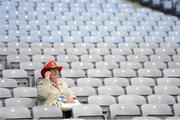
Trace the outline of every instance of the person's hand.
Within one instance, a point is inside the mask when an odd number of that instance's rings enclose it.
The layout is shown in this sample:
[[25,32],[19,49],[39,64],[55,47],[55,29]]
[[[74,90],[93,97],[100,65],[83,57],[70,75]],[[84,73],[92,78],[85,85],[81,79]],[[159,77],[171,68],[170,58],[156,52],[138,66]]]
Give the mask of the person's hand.
[[74,103],[75,101],[76,100],[72,97],[67,97],[66,103]]
[[50,80],[50,78],[51,72],[49,71],[48,70],[45,74],[45,78],[46,80]]

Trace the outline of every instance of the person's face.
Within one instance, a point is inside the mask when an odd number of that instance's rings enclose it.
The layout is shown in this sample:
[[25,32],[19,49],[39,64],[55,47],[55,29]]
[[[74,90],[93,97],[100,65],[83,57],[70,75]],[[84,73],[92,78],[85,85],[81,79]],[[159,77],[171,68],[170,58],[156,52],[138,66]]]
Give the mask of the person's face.
[[49,70],[51,72],[50,79],[56,79],[59,75],[60,73],[58,69],[57,68],[53,68]]

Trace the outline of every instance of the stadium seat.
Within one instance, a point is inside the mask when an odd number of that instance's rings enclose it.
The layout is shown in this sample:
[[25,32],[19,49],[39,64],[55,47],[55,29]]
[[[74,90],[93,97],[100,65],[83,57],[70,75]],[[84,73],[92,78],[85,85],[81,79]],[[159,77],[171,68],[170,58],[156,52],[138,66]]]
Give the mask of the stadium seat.
[[144,97],[139,95],[122,95],[118,97],[118,104],[128,104],[141,105],[146,104],[146,101]]
[[129,86],[129,82],[127,78],[118,78],[115,77],[111,78],[105,78],[104,81],[104,85],[107,86],[114,86],[112,85],[123,87]]
[[163,119],[168,116],[172,115],[172,113],[170,107],[166,104],[160,103],[162,104],[145,104],[141,106],[142,110],[143,116],[156,116],[160,118],[161,119]]
[[0,114],[1,112],[0,117],[0,118],[11,119],[31,119],[31,115],[30,111],[27,107],[17,106],[12,106],[10,107],[4,107],[0,108]]
[[122,119],[130,119],[136,116],[140,116],[140,112],[138,107],[136,105],[130,104],[112,104],[114,105],[110,105],[110,113],[111,119],[117,119],[115,120]]
[[137,77],[135,78],[131,78],[130,83],[131,81],[131,85],[146,85],[151,87],[152,86],[156,86],[154,79],[150,78]]
[[[91,95],[93,96],[89,96],[88,99],[88,104],[96,104],[101,106],[103,112],[107,112],[110,110],[108,110],[110,105],[112,104],[116,104],[116,100],[113,96],[107,95]],[[108,113],[107,114],[108,116]]]
[[85,77],[85,72],[84,71],[79,69],[80,70],[70,69],[63,69],[61,72],[61,77],[67,78],[65,77],[70,78],[76,78]]
[[2,71],[3,78],[7,78],[16,79],[18,86],[32,86],[32,81],[29,77],[26,71],[21,69],[6,69]]
[[171,105],[175,104],[176,102],[173,96],[172,96],[165,94],[158,94],[160,95],[156,94],[154,95],[150,95],[147,97],[149,105],[150,104],[157,104],[162,103],[166,104]]
[[7,98],[9,99],[5,99],[5,105],[6,107],[13,106],[23,106],[28,108],[32,108],[33,106],[37,106],[36,105],[35,101],[31,98]]
[[102,86],[98,87],[98,95],[110,95],[116,97],[120,95],[124,95],[125,94],[123,88],[119,86]]
[[74,91],[74,93],[77,97],[78,100],[83,103],[87,103],[87,100],[88,96],[95,95],[98,93],[96,92],[95,88],[86,86],[75,86],[70,88],[72,91],[73,93]]
[[94,119],[105,120],[105,117],[102,112],[102,108],[98,105],[92,104],[83,104],[85,105],[76,106],[75,105],[72,109],[73,118],[79,118],[90,119]]
[[1,78],[0,81],[0,88],[5,88],[12,89],[16,87],[17,87],[17,81],[15,79]]
[[136,71],[132,69],[113,69],[113,77],[126,77],[124,78],[129,77],[127,78],[131,77],[129,78],[133,77],[136,77],[137,75],[136,76]]
[[111,71],[107,69],[88,69],[87,72],[87,76],[90,77],[96,77],[103,78],[108,77],[112,77]]
[[37,98],[37,91],[35,87],[17,87],[13,89],[13,93],[14,97],[18,97],[25,98],[23,97],[33,98]]
[[176,86],[180,86],[180,82],[179,78],[157,78],[157,85],[165,85],[166,86],[171,85]]
[[143,85],[130,85],[132,86],[127,86],[126,89],[127,95],[141,95],[145,96],[150,95],[152,94],[152,90],[149,86]]
[[32,108],[33,118],[36,119],[62,119],[63,117],[63,115],[62,110],[57,107],[50,105],[43,105],[41,106],[35,106]]

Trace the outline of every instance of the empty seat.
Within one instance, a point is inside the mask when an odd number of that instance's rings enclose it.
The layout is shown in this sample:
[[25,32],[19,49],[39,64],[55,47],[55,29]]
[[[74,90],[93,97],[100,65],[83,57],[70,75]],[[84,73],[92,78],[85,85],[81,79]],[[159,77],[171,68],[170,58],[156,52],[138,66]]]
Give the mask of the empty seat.
[[155,86],[156,85],[154,80],[152,78],[148,78],[139,77],[135,78],[131,78],[130,82],[131,80],[131,85],[146,85],[152,87],[150,86]]
[[168,47],[175,49],[176,49],[180,46],[176,43],[172,43],[174,42],[170,43],[172,42],[163,42],[165,43],[160,43],[160,47],[163,48],[170,48]]
[[101,77],[99,78],[107,77],[111,77],[112,75],[111,76],[111,71],[106,69],[88,69],[87,72],[87,76],[90,77]]
[[30,111],[27,107],[17,106],[12,106],[10,107],[4,107],[0,108],[0,114],[1,112],[0,117],[0,118],[11,119],[31,119],[31,115]]
[[62,110],[57,107],[50,105],[43,105],[41,106],[35,106],[32,108],[33,118],[36,119],[60,119],[61,118],[62,120],[63,116]]
[[135,55],[153,55],[154,54],[152,49],[150,48],[134,48],[133,51]]
[[171,57],[167,55],[151,55],[150,57],[150,61],[155,62],[170,62],[171,61]]
[[116,104],[116,100],[113,96],[107,95],[91,95],[93,96],[89,96],[88,99],[88,104],[96,104],[101,106],[103,111],[104,112],[108,112],[108,109],[111,104]]
[[26,107],[31,108],[34,106],[36,106],[36,105],[35,101],[31,98],[7,98],[9,99],[5,99],[5,104],[6,108],[8,106],[22,106]]
[[180,62],[168,62],[168,67],[171,69],[180,69]]
[[66,51],[67,51],[67,55],[83,55],[87,54],[87,49],[83,48],[67,48]]
[[135,70],[131,69],[113,69],[113,76],[116,77],[136,77],[137,76]]
[[17,48],[15,49],[24,48],[28,48],[29,47],[28,43],[22,42],[8,42],[7,45],[9,48]]
[[73,48],[73,44],[71,43],[58,42],[54,42],[53,45],[54,48],[58,48],[62,49]]
[[96,46],[92,43],[75,43],[75,48],[82,48],[87,49],[94,48]]
[[88,62],[93,62],[102,61],[102,57],[99,55],[84,55],[80,56],[81,61]]
[[97,69],[114,69],[118,68],[118,64],[116,62],[112,62],[111,60],[111,62],[107,62],[99,61],[100,62],[96,62],[96,64],[95,64]]
[[71,68],[74,69],[83,69],[87,70],[88,69],[93,69],[94,67],[93,63],[89,62],[71,62]]
[[120,62],[120,68],[129,69],[138,69],[142,68],[142,67],[141,63],[137,62]]
[[9,78],[16,79],[17,82],[19,86],[31,86],[32,84],[32,82],[28,75],[26,71],[21,69],[6,69],[2,71],[3,78]]
[[47,55],[64,55],[65,53],[64,49],[58,48],[44,48],[43,51],[44,54]]
[[152,94],[152,90],[149,86],[143,85],[131,85],[133,86],[128,86],[126,87],[126,91],[128,95],[146,95],[144,96],[151,95]]
[[110,54],[110,51],[106,48],[90,48],[89,50],[89,54],[92,55],[105,55]]
[[139,95],[122,95],[118,97],[118,104],[128,104],[141,105],[146,104],[146,101],[144,97]]
[[158,44],[154,43],[146,42],[144,43],[140,43],[139,46],[141,48],[147,48],[154,49],[159,47]]
[[91,95],[96,95],[96,91],[95,88],[86,86],[76,86],[69,88],[73,91],[71,92],[74,92],[75,96],[76,95],[78,100],[83,103],[87,103],[87,97]]
[[98,95],[111,95],[117,97],[117,96],[125,94],[123,88],[119,86],[101,86],[99,87],[98,88]]
[[92,104],[83,104],[85,105],[76,106],[75,105],[72,109],[73,118],[80,118],[91,119],[95,119],[104,120],[105,118],[102,112],[102,108],[98,105]]
[[105,55],[104,57],[104,61],[111,62],[121,62],[125,61],[125,57],[120,55]]
[[77,79],[77,86],[86,86],[95,87],[102,86],[102,80],[98,78],[81,78]]
[[138,76],[141,77],[161,77],[162,75],[161,71],[157,69],[139,69],[138,72]]
[[116,45],[113,43],[97,43],[97,48],[105,48],[109,49],[116,48]]
[[130,49],[137,48],[138,47],[136,43],[118,43],[118,48],[123,48]]
[[20,62],[20,69],[23,69],[28,71],[31,70],[41,69],[44,65],[42,62],[38,62],[35,61],[31,62]]
[[26,97],[33,98],[37,98],[37,91],[35,87],[17,87],[13,89],[13,93],[14,97],[19,97],[23,98]]
[[63,69],[61,72],[61,77],[67,77],[72,78],[85,77],[85,72],[83,70],[79,70],[67,69]]
[[111,119],[130,119],[136,116],[140,116],[140,112],[137,106],[132,104],[114,104],[109,106],[111,107],[109,108],[110,110],[110,115]]
[[79,60],[78,56],[72,55],[58,55],[57,57],[57,61],[60,62],[72,62],[79,61]]
[[28,56],[33,55],[40,55],[41,53],[41,49],[39,48],[20,48],[19,51],[20,54],[23,55],[30,55]]
[[174,98],[174,97],[171,96],[166,94],[158,94],[160,95],[156,94],[154,95],[150,95],[147,97],[149,105],[150,104],[157,104],[162,103],[170,105],[177,103],[176,102]]
[[11,98],[12,96],[10,89],[6,88],[0,88],[0,99],[4,101],[2,101],[3,103],[6,98]]
[[154,89],[155,94],[162,94],[175,95],[179,95],[180,93],[180,88],[176,87],[178,86],[168,85],[158,85],[160,86],[155,86]]
[[105,78],[104,81],[104,85],[107,86],[111,86],[115,85],[116,86],[121,86],[122,87],[129,86],[129,82],[127,78],[118,78],[115,77],[111,78]]
[[30,57],[26,55],[7,55],[7,64],[9,68],[14,68],[18,69],[19,67],[20,62],[29,62],[30,61]]
[[158,55],[175,55],[176,53],[174,49],[169,47],[167,48],[156,48],[155,50],[155,54]]
[[131,49],[127,48],[113,48],[111,49],[112,55],[131,55],[132,53]]
[[17,81],[15,79],[1,78],[0,81],[0,88],[5,88],[12,89],[16,87],[17,87]]
[[42,48],[40,49],[47,48],[51,48],[51,44],[47,42],[32,42],[31,44],[31,48]]
[[163,85],[168,86],[166,85],[180,86],[180,79],[178,78],[157,78],[157,84],[159,85]]
[[144,55],[128,55],[127,57],[127,61],[130,62],[147,62],[148,61],[148,57]]
[[166,104],[161,104],[163,103],[159,104],[145,104],[141,106],[142,110],[143,116],[157,116],[163,118],[163,119],[167,116],[168,116],[172,115],[171,108]]
[[144,64],[144,68],[155,69],[166,69],[167,67],[165,63],[163,62],[145,62]]
[[32,61],[36,61],[45,63],[51,60],[55,60],[55,57],[51,55],[33,55],[32,57]]
[[163,72],[164,76],[167,77],[180,77],[180,69],[164,69]]

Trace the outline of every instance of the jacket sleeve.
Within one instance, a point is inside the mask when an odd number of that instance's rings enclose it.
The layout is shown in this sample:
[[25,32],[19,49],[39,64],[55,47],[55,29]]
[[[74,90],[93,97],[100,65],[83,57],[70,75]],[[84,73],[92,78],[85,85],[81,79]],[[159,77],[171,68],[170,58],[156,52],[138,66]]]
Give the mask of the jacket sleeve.
[[51,92],[50,94],[51,88],[48,82],[49,81],[44,80],[43,80],[39,82],[37,86],[37,90],[39,99],[46,99],[50,96]]

